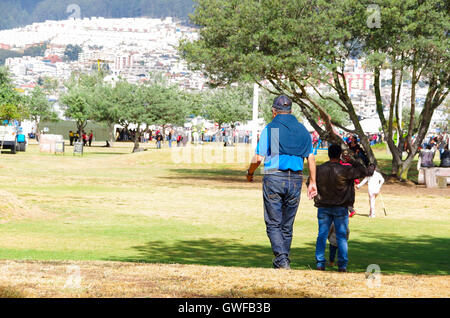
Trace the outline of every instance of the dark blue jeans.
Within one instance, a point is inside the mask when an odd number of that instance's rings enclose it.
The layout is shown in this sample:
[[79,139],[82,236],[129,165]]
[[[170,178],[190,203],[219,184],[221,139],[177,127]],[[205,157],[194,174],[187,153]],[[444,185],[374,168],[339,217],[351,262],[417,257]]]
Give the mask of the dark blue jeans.
[[347,227],[348,229],[348,207],[327,207],[327,208],[318,208],[318,215],[319,231],[316,246],[316,259],[317,267],[325,267],[325,261],[326,263],[325,255],[326,243],[331,223],[334,223],[336,231],[336,238],[338,246],[338,267],[341,268],[346,269],[348,262]]
[[300,201],[301,190],[302,186],[302,176],[298,174],[278,172],[277,173],[265,175],[263,181],[264,215],[266,226],[267,234],[270,240],[272,248],[275,258],[273,264],[275,267],[289,259],[291,245],[293,234],[293,225]]
[[336,253],[338,249],[338,247],[331,244],[329,244],[329,254],[330,252],[329,260],[330,262],[334,262],[335,261]]

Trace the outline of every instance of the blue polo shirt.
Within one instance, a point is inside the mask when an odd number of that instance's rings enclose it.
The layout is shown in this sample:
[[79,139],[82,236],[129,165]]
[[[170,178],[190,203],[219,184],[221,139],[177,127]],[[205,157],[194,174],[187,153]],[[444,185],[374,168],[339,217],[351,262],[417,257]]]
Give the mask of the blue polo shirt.
[[[255,153],[258,155],[265,157],[264,163],[264,167],[265,171],[289,170],[296,171],[303,171],[304,165],[304,158],[299,156],[287,155],[280,155],[277,153],[272,154],[271,144],[269,140],[268,132],[267,127],[262,131]],[[311,142],[310,154],[313,154],[313,146]]]

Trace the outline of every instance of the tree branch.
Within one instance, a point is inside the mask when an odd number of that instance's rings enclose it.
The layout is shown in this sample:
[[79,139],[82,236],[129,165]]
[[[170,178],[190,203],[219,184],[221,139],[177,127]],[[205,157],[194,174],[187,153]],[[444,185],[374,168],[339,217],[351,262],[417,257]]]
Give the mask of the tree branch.
[[349,129],[336,122],[332,120],[331,119],[332,124],[337,127],[349,133],[356,134],[358,134],[358,132],[354,130]]

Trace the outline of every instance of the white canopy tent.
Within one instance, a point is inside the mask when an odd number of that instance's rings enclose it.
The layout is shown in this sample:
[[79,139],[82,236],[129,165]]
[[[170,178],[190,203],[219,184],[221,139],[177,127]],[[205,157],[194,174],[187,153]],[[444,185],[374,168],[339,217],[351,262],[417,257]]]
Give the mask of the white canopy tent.
[[[381,124],[379,119],[372,118],[374,119],[365,119],[361,121],[360,122],[362,128],[365,133],[378,133],[380,132]],[[353,124],[346,127],[347,129],[354,130],[354,126]]]
[[309,132],[311,133],[315,131],[315,130],[309,122],[308,120],[304,120],[302,123],[308,131]]

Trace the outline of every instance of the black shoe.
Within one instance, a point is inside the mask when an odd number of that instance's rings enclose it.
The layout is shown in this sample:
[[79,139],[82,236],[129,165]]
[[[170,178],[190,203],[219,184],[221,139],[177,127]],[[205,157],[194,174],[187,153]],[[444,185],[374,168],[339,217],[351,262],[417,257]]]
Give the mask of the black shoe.
[[325,267],[323,266],[321,267],[317,267],[317,270],[321,271],[325,271]]
[[340,268],[339,267],[338,272],[345,272],[343,273],[347,272],[346,268]]
[[273,265],[275,269],[284,269],[289,270],[291,269],[290,265],[290,261],[287,259],[281,261],[276,264],[274,263]]

